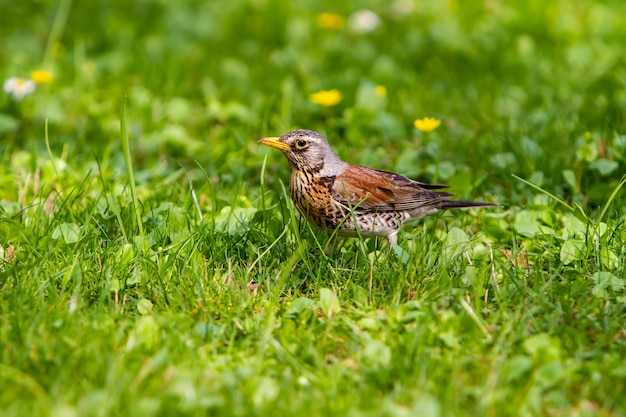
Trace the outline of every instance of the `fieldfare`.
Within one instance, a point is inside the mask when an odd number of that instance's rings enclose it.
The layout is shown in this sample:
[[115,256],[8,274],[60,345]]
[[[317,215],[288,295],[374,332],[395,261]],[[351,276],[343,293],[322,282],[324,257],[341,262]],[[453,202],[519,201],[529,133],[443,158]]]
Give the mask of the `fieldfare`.
[[398,231],[403,224],[447,208],[480,207],[493,207],[493,204],[468,201],[450,200],[451,193],[435,191],[447,186],[428,184],[415,181],[395,173],[351,164],[344,161],[332,150],[326,138],[314,131],[301,129],[288,132],[280,137],[270,137],[262,139],[258,142],[283,151],[291,166],[290,185],[290,197],[297,208],[313,225],[331,232],[337,230],[338,236],[385,236],[391,246],[396,245]]

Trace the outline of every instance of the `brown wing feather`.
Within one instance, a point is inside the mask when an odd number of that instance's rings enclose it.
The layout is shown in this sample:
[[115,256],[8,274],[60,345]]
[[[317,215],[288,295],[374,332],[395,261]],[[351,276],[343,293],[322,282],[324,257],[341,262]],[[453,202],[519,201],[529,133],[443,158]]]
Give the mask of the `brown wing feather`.
[[[360,166],[352,165],[336,178],[331,189],[332,197],[342,204],[353,207],[360,211],[412,210],[416,208],[439,204],[443,200],[451,197],[452,193],[429,191],[424,184],[414,181],[395,173],[377,170]],[[444,188],[442,185],[433,185],[432,189]]]
[[446,188],[449,188],[449,186],[444,184],[433,184],[425,183],[413,180],[390,171],[373,169],[361,166],[356,166],[360,169],[363,169],[377,172],[378,173],[387,174],[391,176],[401,177],[410,181],[416,184],[425,189],[430,190],[438,190]]

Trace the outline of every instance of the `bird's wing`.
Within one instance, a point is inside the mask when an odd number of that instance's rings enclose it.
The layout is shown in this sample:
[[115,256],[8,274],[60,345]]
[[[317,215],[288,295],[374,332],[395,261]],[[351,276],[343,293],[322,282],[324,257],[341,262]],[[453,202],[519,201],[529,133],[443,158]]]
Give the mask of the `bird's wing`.
[[339,203],[359,211],[374,211],[407,210],[428,206],[437,206],[444,200],[452,196],[452,193],[430,191],[426,188],[435,189],[445,188],[443,185],[430,185],[417,182],[395,173],[354,165],[350,165],[344,172],[336,177],[331,187],[332,198]]

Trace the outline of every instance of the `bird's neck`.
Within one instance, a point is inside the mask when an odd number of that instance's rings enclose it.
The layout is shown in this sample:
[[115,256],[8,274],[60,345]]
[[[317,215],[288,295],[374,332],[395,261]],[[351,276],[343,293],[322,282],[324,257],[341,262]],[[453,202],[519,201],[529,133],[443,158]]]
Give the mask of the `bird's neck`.
[[323,177],[334,176],[341,174],[345,169],[348,164],[340,159],[337,155],[334,154],[326,156],[319,164],[312,166],[312,173],[317,176]]

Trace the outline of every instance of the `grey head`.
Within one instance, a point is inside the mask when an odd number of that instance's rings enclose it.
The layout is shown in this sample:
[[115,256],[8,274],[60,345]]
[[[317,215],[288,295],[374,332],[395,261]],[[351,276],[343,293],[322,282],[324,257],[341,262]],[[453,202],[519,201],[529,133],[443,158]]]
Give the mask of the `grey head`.
[[264,144],[281,150],[288,160],[293,169],[310,172],[320,176],[340,175],[348,164],[340,159],[332,149],[326,138],[313,130],[299,129],[285,133],[279,138],[266,138],[259,141]]

